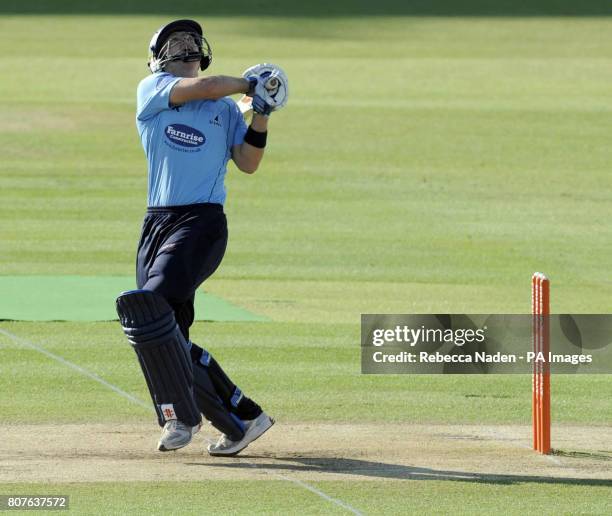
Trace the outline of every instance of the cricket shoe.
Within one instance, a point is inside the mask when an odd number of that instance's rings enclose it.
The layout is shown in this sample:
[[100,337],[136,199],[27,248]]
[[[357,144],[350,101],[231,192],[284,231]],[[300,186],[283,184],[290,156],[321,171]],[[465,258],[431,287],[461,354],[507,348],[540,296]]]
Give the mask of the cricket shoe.
[[201,427],[201,423],[193,427],[186,425],[180,421],[176,420],[170,420],[165,423],[158,445],[158,450],[162,452],[176,450],[185,446],[191,442],[193,435],[199,431]]
[[240,440],[236,441],[231,440],[223,433],[216,444],[210,444],[207,449],[208,453],[213,456],[232,456],[236,455],[272,427],[274,420],[263,411],[258,417],[252,420],[246,420],[242,422],[245,424],[244,436]]

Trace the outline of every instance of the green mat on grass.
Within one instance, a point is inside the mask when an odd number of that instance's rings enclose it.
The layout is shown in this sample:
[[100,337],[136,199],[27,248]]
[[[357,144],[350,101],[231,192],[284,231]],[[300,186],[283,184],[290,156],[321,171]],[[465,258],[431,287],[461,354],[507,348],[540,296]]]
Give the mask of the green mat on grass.
[[[78,321],[100,321],[117,319],[114,304],[115,299],[121,292],[135,288],[134,278],[125,276],[0,276],[0,320],[48,321],[55,320]],[[196,295],[195,310],[197,320],[222,321],[255,321],[268,319],[234,305],[223,299],[208,293],[199,291]]]

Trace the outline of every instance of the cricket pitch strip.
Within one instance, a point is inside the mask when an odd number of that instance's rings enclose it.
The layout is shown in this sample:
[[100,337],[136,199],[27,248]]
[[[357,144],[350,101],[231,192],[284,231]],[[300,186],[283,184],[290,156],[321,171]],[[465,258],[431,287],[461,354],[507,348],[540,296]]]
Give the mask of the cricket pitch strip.
[[550,456],[537,455],[530,448],[531,430],[530,426],[502,426],[450,425],[295,423],[289,424],[278,422],[268,433],[235,458],[212,458],[205,451],[206,439],[215,439],[207,424],[189,446],[176,452],[160,453],[155,448],[159,432],[156,424],[80,424],[2,425],[0,483],[66,482],[228,480],[247,479],[254,480],[277,479],[283,475],[305,481],[335,480],[445,480],[472,482],[516,483],[533,482],[572,484],[612,485],[612,427],[554,426],[556,453]]

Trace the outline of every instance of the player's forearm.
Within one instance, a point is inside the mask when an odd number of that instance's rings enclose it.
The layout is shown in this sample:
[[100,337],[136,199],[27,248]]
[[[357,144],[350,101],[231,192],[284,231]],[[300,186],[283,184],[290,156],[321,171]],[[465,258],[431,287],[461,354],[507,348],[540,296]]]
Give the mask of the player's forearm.
[[243,143],[241,147],[240,154],[241,155],[239,168],[244,172],[251,174],[256,171],[263,157],[264,153],[264,149],[255,147],[247,143]]
[[263,157],[267,138],[268,121],[268,117],[254,113],[249,129],[244,141],[239,148],[239,155],[237,160],[235,160],[240,169],[247,173],[254,173],[257,169]]
[[250,125],[255,131],[262,132],[266,132],[268,129],[268,123],[269,117],[267,116],[261,115],[257,113],[253,113],[252,121]]
[[204,94],[209,95],[209,96],[203,98],[210,98],[214,99],[236,94],[241,93],[246,93],[249,89],[249,82],[245,79],[236,77],[224,76],[214,76],[212,77],[205,77],[200,79]]
[[249,83],[246,79],[220,75],[216,76],[193,78],[184,78],[177,83],[172,90],[170,97],[170,101],[173,105],[177,105],[194,100],[202,100],[206,99],[215,100],[227,96],[240,93],[246,93],[249,89]]

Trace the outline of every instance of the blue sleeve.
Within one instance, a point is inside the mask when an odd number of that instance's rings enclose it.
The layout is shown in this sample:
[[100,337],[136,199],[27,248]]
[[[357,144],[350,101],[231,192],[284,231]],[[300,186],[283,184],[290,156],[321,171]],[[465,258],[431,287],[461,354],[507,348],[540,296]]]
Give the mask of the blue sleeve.
[[144,79],[138,86],[137,95],[137,120],[146,120],[151,118],[164,110],[171,109],[170,102],[170,93],[173,87],[181,78],[168,73],[158,73]]

